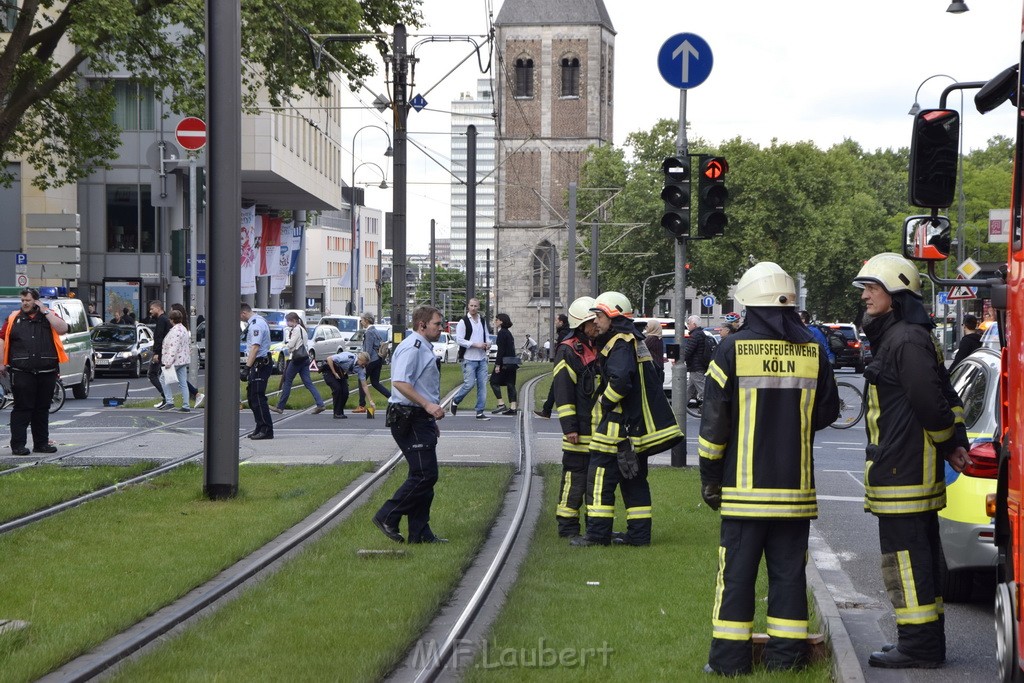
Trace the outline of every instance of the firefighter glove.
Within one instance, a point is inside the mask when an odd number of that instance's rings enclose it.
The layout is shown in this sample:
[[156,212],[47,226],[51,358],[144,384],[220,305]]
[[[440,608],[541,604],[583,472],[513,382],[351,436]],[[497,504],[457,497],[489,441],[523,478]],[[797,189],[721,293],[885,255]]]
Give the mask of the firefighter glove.
[[629,480],[637,476],[639,472],[639,465],[637,455],[628,440],[619,445],[617,456],[619,470],[623,478]]
[[720,509],[722,502],[722,487],[720,483],[707,483],[702,485],[701,495],[705,503],[712,509],[716,511]]

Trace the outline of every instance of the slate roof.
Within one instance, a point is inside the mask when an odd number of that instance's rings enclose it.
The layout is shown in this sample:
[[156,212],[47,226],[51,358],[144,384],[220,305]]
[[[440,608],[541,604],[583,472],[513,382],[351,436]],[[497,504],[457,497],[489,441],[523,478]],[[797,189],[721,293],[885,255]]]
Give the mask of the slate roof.
[[505,0],[494,23],[499,26],[526,25],[530,26],[559,25],[600,25],[614,34],[615,31],[603,0]]

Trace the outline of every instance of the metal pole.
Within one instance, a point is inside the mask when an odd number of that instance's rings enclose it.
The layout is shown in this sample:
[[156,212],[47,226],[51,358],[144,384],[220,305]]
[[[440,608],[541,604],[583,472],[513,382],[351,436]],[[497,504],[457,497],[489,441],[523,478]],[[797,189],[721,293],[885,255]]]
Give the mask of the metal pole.
[[577,186],[576,182],[570,182],[568,192],[567,259],[567,282],[566,289],[567,293],[566,300],[567,304],[575,300],[575,271],[577,214]]
[[350,255],[349,274],[350,296],[349,309],[345,313],[351,315],[357,314],[355,307],[356,303],[357,280],[356,265],[357,220],[356,213],[357,209],[355,181],[355,139],[358,131],[353,135],[352,150],[350,196]]
[[189,153],[189,180],[190,204],[189,208],[190,246],[191,266],[189,276],[189,327],[191,339],[190,349],[189,380],[193,386],[198,387],[198,368],[199,364],[197,342],[197,284],[198,258],[197,245],[198,241],[197,210],[197,169],[195,153]]
[[[675,341],[680,350],[679,358],[673,366],[672,377],[672,402],[673,412],[684,437],[681,442],[672,448],[671,463],[672,467],[683,467],[687,466],[686,421],[687,416],[685,410],[688,397],[687,374],[682,358],[686,316],[685,305],[687,244],[685,239],[677,239],[675,245],[675,285],[673,297],[673,305],[675,321]],[[686,89],[679,89],[679,116],[677,142],[677,153],[684,156],[689,152],[686,134]]]
[[466,187],[467,196],[466,237],[467,305],[469,299],[475,297],[476,275],[476,228],[477,224],[476,211],[476,194],[477,130],[474,125],[468,125],[467,130],[467,164]]
[[[208,191],[209,263],[214,264],[237,264],[239,256],[238,227],[241,202],[241,46],[241,19],[240,0],[206,0],[206,74],[208,91],[218,96],[207,98],[207,119],[209,123],[208,170]],[[236,267],[216,268],[210,271],[207,325],[207,387],[208,399],[204,429],[204,494],[212,500],[237,496],[239,478],[239,409],[238,357],[240,269]]]
[[642,286],[642,299],[641,314],[647,316],[647,310],[645,305],[646,291],[647,284],[649,280],[658,277],[662,277],[671,275],[675,275],[675,271],[665,273],[653,274],[645,279]]
[[383,283],[382,274],[382,250],[378,249],[377,260],[377,278],[376,282],[377,296],[377,321],[381,322],[380,318],[383,316],[382,287]]
[[599,234],[597,219],[592,219],[591,232],[591,296],[596,298],[599,294],[598,259],[598,252],[599,248],[598,239]]
[[430,306],[436,306],[435,300],[436,278],[436,253],[435,230],[435,219],[430,219],[430,256],[431,260],[430,291]]
[[396,24],[394,28],[392,66],[395,77],[393,111],[395,135],[393,164],[394,168],[395,186],[393,194],[393,252],[392,323],[393,345],[397,346],[404,337],[404,333],[407,328],[406,315],[407,304],[406,281],[407,262],[406,225],[407,183],[407,134],[406,127],[408,111],[407,96],[407,75],[408,65],[406,53],[407,34],[404,24]]
[[491,251],[489,247],[486,250],[486,277],[485,275],[486,291],[485,312],[488,317],[484,319],[490,319],[491,315],[490,307],[491,289]]
[[551,254],[550,259],[550,304],[549,339],[550,343],[546,356],[546,360],[550,360],[551,352],[554,348],[555,340],[555,305],[557,281],[556,276],[559,267],[556,261],[557,255],[557,251],[554,244],[550,244],[550,250]]

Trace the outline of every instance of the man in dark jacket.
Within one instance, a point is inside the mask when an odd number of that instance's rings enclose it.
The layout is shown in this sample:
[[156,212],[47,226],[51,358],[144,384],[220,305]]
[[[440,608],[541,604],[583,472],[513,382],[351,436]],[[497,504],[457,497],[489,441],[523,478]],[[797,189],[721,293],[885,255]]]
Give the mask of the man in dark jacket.
[[[570,325],[568,317],[564,314],[559,314],[557,317],[556,331],[557,339],[555,350],[552,354],[551,358],[552,362],[557,362],[556,356],[558,347],[569,335],[573,333],[573,329]],[[546,419],[550,418],[555,403],[554,384],[549,388],[549,393],[540,411],[534,411],[535,415]]]
[[898,642],[870,654],[869,665],[884,668],[937,668],[945,661],[944,621],[940,584],[942,553],[938,528],[938,511],[946,506],[944,460],[958,473],[970,463],[961,403],[939,363],[930,319],[923,307],[919,272],[914,264],[895,253],[881,253],[866,261],[853,283],[864,290],[860,299],[867,305],[863,328],[872,345],[873,360],[865,370],[868,444],[865,471],[865,509],[878,517],[883,582],[895,608]]
[[963,317],[963,331],[964,333],[953,361],[949,369],[951,371],[961,362],[982,345],[981,339],[982,335],[981,330],[978,329],[978,321],[976,316],[968,314]]
[[713,636],[706,671],[730,676],[751,673],[755,583],[762,554],[767,566],[768,582],[766,666],[774,670],[799,668],[807,662],[808,607],[805,576],[810,520],[817,517],[813,454],[813,433],[828,426],[839,414],[839,401],[833,374],[823,349],[795,314],[796,290],[794,281],[777,263],[761,262],[748,269],[737,285],[735,297],[747,310],[743,329],[726,337],[710,365],[698,443],[703,498],[711,508],[721,510],[718,588],[713,615]]
[[689,400],[695,400],[699,406],[704,400],[705,375],[709,367],[710,358],[706,351],[709,339],[700,324],[700,316],[692,315],[687,318],[686,323],[688,334],[683,349],[683,356],[688,374],[688,382]]
[[[160,402],[153,407],[160,409],[164,404],[164,393],[160,377],[162,366],[160,358],[162,351],[162,343],[171,326],[169,319],[164,310],[163,302],[159,300],[154,300],[149,303],[148,309],[151,319],[155,321],[153,353],[147,375],[151,383],[156,389],[161,398]],[[134,324],[130,323],[126,320],[123,324]]]
[[587,479],[587,535],[571,540],[573,546],[608,545],[613,541],[612,529],[615,504],[615,489],[620,486],[626,510],[627,532],[615,542],[636,546],[645,546],[651,543],[652,513],[650,488],[647,479],[647,457],[668,450],[684,438],[667,401],[649,352],[633,323],[631,302],[622,293],[606,292],[595,299],[597,336],[595,343],[601,385],[592,420],[593,430]]

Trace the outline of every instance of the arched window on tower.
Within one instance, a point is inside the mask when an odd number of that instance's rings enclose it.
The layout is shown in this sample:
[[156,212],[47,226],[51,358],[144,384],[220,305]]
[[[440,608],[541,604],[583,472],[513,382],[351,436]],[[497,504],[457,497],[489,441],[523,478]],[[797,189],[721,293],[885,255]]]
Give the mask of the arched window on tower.
[[557,274],[553,268],[555,253],[554,247],[551,242],[546,240],[539,243],[532,252],[533,257],[532,298],[546,300],[551,298],[553,289],[558,289]]
[[578,58],[574,57],[564,57],[561,61],[561,97],[579,97],[579,93],[580,63]]
[[534,97],[534,64],[532,59],[528,58],[518,58],[515,63],[515,97],[530,98]]

